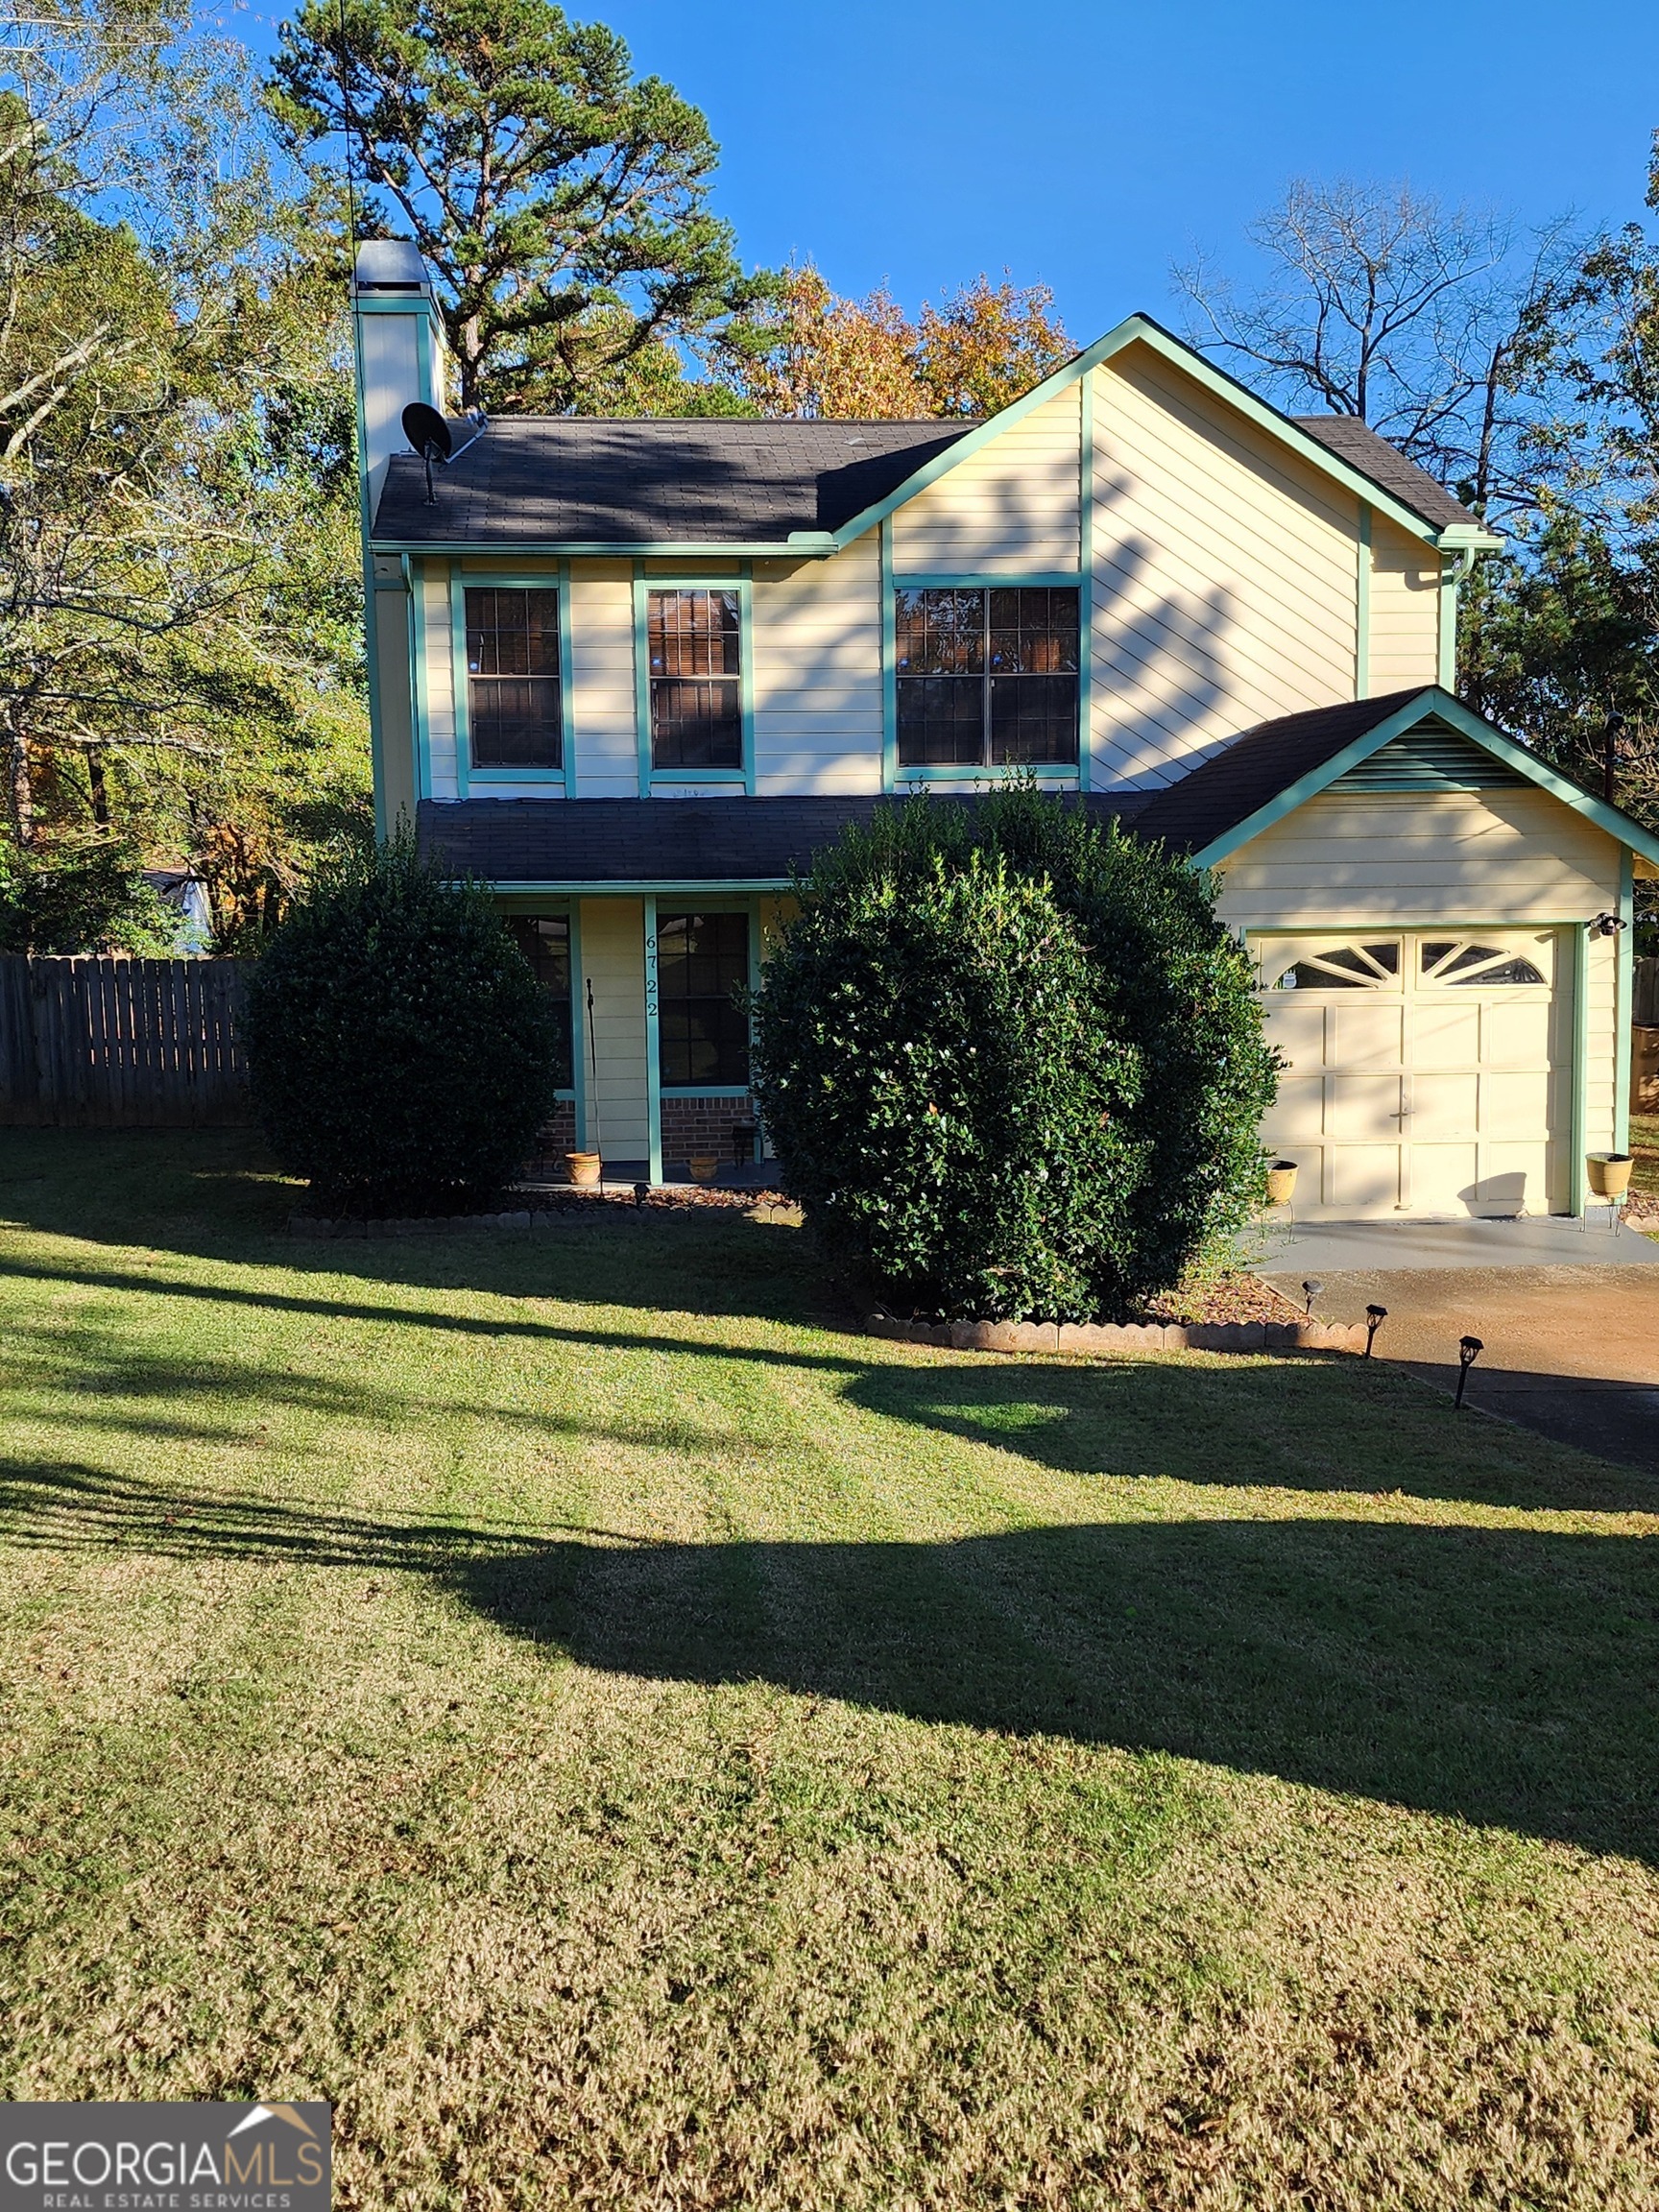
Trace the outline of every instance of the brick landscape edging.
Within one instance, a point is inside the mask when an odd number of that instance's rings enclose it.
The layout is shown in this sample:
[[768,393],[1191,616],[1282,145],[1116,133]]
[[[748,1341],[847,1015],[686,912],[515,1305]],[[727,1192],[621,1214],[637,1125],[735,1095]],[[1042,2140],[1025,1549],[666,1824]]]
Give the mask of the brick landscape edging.
[[1329,1324],[1308,1319],[1280,1323],[1148,1324],[1096,1325],[989,1322],[914,1323],[872,1313],[865,1324],[867,1334],[892,1340],[959,1350],[1005,1353],[1116,1353],[1129,1355],[1179,1350],[1241,1353],[1285,1350],[1363,1352],[1367,1334],[1365,1324]]

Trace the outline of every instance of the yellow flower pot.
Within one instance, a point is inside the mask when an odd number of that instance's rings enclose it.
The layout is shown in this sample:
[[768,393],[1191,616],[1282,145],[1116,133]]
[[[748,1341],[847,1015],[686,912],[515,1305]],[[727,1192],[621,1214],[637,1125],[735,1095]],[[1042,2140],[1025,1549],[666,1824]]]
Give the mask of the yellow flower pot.
[[1280,1160],[1267,1168],[1266,1180],[1269,1204],[1280,1205],[1290,1203],[1293,1197],[1298,1172],[1297,1164]]
[[569,1184],[579,1188],[594,1188],[599,1184],[601,1173],[601,1155],[595,1152],[572,1151],[565,1155]]
[[692,1182],[702,1185],[712,1185],[718,1173],[720,1163],[717,1155],[707,1153],[692,1156],[687,1164]]
[[1596,1196],[1610,1199],[1622,1198],[1628,1190],[1633,1165],[1631,1156],[1613,1154],[1590,1154],[1586,1160],[1587,1173],[1591,1190]]

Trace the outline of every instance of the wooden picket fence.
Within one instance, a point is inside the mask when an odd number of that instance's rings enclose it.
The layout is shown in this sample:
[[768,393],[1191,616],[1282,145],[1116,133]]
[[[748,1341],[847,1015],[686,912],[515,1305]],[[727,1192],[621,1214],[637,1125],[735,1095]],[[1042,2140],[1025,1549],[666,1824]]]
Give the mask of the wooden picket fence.
[[1633,1021],[1638,1027],[1659,1028],[1659,957],[1645,957],[1634,962]]
[[233,1032],[246,964],[231,959],[14,956],[0,957],[0,1125],[140,1127],[239,1124],[251,1119],[244,1069]]

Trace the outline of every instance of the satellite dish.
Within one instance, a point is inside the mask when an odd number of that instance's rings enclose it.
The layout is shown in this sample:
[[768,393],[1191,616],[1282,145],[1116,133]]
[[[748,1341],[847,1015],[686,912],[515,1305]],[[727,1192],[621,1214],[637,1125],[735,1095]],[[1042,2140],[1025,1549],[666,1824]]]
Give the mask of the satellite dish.
[[447,421],[434,407],[417,400],[406,406],[401,413],[401,425],[410,445],[416,452],[446,462],[452,451],[452,440]]

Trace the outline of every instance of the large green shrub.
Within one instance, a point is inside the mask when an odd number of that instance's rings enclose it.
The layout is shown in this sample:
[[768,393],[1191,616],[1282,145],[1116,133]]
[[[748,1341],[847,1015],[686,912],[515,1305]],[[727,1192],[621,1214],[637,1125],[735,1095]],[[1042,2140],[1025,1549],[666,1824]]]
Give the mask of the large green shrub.
[[280,925],[251,974],[242,1029],[255,1110],[281,1165],[307,1180],[325,1210],[375,1214],[464,1210],[494,1193],[516,1172],[553,1102],[555,1036],[545,997],[483,890],[445,881],[401,837],[373,852],[345,855]]
[[[1109,1068],[1111,1143],[1059,1175],[1041,1152],[1022,1153],[998,1090],[1001,1072],[985,1051],[964,1063],[959,1181],[981,1178],[976,1208],[1005,1207],[1025,1175],[1039,1198],[1046,1235],[1088,1279],[1088,1307],[1106,1313],[1176,1281],[1201,1244],[1241,1224],[1261,1193],[1260,1120],[1273,1095],[1274,1072],[1247,958],[1214,915],[1212,884],[1182,861],[1035,790],[1016,787],[971,804],[922,799],[885,809],[822,854],[803,891],[803,910],[769,965],[757,1001],[757,1094],[789,1183],[841,1251],[862,1260],[900,1295],[914,1291],[942,1310],[1063,1318],[1079,1305],[1038,1292],[1039,1270],[1022,1277],[964,1275],[943,1210],[930,1195],[945,1187],[934,1154],[924,1176],[871,1110],[861,1050],[837,1049],[860,988],[887,1006],[904,989],[898,975],[876,981],[859,954],[873,900],[902,911],[942,884],[972,877],[1042,887],[1083,950],[1074,1022],[1089,1044],[1088,1066]],[[836,977],[844,939],[853,964],[833,1018],[813,1026],[809,994]],[[903,1001],[915,1051],[932,1052],[933,1005],[909,990]],[[1010,947],[1004,958],[1012,1022],[1022,1019],[1022,965]],[[909,1224],[902,1254],[882,1226],[892,1216]],[[853,1210],[845,1193],[856,1185],[865,1193]],[[894,938],[892,960],[909,957]]]
[[1098,1257],[1121,1244],[1119,1192],[1135,1182],[1122,1106],[1137,1085],[1135,1061],[1092,1020],[1092,963],[1080,935],[1043,884],[1012,878],[1000,861],[974,854],[954,869],[940,860],[903,882],[876,872],[808,903],[769,968],[757,1004],[757,1091],[789,1180],[834,1249],[865,1264],[893,1298],[967,1311],[1085,1315],[1093,1310]]

